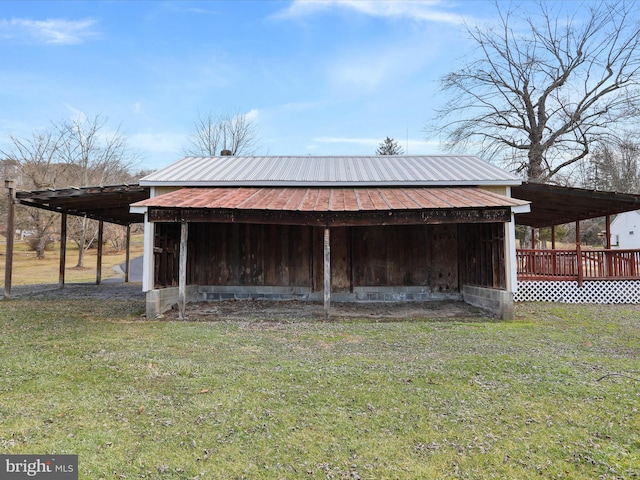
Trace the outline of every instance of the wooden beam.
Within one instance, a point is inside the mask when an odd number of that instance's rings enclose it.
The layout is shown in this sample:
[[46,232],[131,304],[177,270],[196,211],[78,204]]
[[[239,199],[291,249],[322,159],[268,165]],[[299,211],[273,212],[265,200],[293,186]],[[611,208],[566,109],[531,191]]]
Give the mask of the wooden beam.
[[328,320],[330,311],[331,287],[331,273],[330,236],[330,230],[327,226],[324,230],[324,243],[323,241],[324,249],[324,289],[323,287],[324,295],[324,308],[325,316]]
[[179,295],[178,299],[179,317],[182,320],[186,318],[186,278],[187,258],[188,236],[188,222],[184,221],[181,224],[180,248],[179,255]]
[[17,201],[22,205],[58,213],[65,213],[76,216],[85,217],[98,221],[103,220],[112,223],[125,226],[125,225],[133,223],[142,223],[144,219],[143,215],[126,213],[122,216],[115,216],[106,214],[109,212],[122,213],[113,209],[106,210],[104,209],[97,211],[88,211],[71,209],[67,209],[60,206],[52,206],[22,199]]
[[581,287],[583,283],[584,274],[583,269],[582,255],[581,246],[581,237],[580,220],[576,220],[576,252],[577,266],[578,286]]
[[150,222],[179,222],[185,220],[192,222],[239,223],[326,226],[336,227],[345,226],[434,224],[457,223],[499,223],[508,222],[512,219],[509,207],[454,209],[411,210],[392,210],[345,212],[329,212],[325,211],[311,212],[256,210],[203,209],[157,208],[149,207],[148,214]]
[[5,181],[5,185],[8,190],[8,211],[7,218],[6,241],[5,277],[4,290],[4,298],[8,299],[11,297],[12,281],[12,272],[13,256],[15,232],[14,220],[15,214],[15,207],[14,203],[15,193],[13,180],[7,179]]
[[130,250],[131,230],[131,226],[127,224],[126,229],[126,242],[125,251],[126,249],[125,258],[125,267],[124,271],[125,275],[125,283],[129,283],[130,269]]
[[59,275],[59,288],[64,288],[65,282],[66,253],[67,231],[67,213],[62,213],[61,217],[60,238],[60,252]]
[[98,236],[97,255],[96,280],[96,285],[101,285],[102,264],[103,244],[104,227],[104,223],[101,219],[99,222]]

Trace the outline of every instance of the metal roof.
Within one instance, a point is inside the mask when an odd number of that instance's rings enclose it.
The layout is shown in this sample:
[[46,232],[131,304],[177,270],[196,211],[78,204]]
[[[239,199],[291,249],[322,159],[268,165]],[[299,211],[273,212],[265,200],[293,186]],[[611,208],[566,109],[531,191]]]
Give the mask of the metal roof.
[[353,212],[403,210],[448,209],[514,207],[528,205],[528,202],[496,194],[480,188],[467,187],[419,188],[299,188],[238,187],[234,188],[184,188],[141,201],[131,206],[135,208],[141,207],[183,209],[225,209],[304,212]]
[[527,183],[511,188],[512,197],[531,201],[531,213],[523,213],[516,215],[516,223],[537,228],[564,224],[586,219],[602,217],[640,209],[640,195],[636,194],[602,191],[535,183]]
[[70,215],[83,216],[93,219],[123,225],[144,222],[144,216],[130,211],[130,204],[148,198],[150,194],[149,188],[134,184],[132,185],[118,185],[55,189],[16,192],[16,201],[24,205],[61,213],[66,213]]
[[337,186],[398,186],[403,185],[426,186],[499,185],[520,185],[521,179],[475,156],[263,156],[251,157],[229,156],[210,157],[186,157],[171,165],[141,179],[139,185],[148,186]]

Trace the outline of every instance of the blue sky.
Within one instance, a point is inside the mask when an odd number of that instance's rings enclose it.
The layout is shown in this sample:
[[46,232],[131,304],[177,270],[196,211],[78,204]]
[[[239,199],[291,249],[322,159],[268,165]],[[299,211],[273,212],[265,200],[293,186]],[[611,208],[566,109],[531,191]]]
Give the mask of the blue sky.
[[386,135],[396,139],[409,155],[441,153],[436,139],[425,139],[424,126],[433,120],[434,110],[441,102],[438,78],[461,65],[472,47],[464,31],[464,22],[488,21],[495,10],[490,1],[474,0],[385,2],[380,0],[264,1],[70,1],[0,1],[0,144],[6,144],[9,132],[24,137],[55,122],[81,115],[107,117],[110,129],[118,128],[141,155],[140,168],[158,169],[182,157],[186,138],[199,114],[243,113],[253,117],[261,142],[256,155],[372,155]]

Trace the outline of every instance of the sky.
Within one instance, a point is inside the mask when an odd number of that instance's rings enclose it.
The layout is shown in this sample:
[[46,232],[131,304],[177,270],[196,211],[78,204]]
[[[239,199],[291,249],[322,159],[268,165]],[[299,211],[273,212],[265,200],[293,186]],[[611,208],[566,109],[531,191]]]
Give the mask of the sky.
[[477,22],[489,22],[496,11],[491,0],[431,0],[387,1],[378,0],[142,1],[21,1],[0,1],[0,147],[6,146],[10,134],[23,138],[63,120],[99,116],[108,121],[105,128],[122,133],[139,157],[139,169],[157,170],[181,158],[198,116],[242,113],[252,120],[259,138],[256,155],[373,155],[386,136],[395,139],[408,155],[444,153],[436,139],[427,137],[425,127],[433,122],[436,110],[443,102],[439,81],[443,75],[464,65],[473,49],[464,28]]

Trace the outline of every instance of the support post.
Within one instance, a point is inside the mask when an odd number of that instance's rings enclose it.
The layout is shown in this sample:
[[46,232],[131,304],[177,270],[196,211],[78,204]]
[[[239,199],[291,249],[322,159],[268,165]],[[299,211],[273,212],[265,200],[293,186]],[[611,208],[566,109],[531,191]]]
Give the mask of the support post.
[[14,222],[15,210],[14,200],[15,196],[14,187],[15,185],[13,180],[7,179],[5,181],[5,185],[8,190],[8,211],[7,218],[6,241],[5,275],[4,292],[4,298],[8,300],[11,296],[12,280],[12,270],[15,230]]
[[536,229],[535,227],[531,227],[531,249],[536,249]]
[[125,259],[125,267],[124,271],[125,277],[125,283],[129,283],[130,271],[130,250],[131,230],[131,226],[127,224],[126,229],[126,243],[125,250],[126,248]]
[[330,249],[330,230],[327,226],[324,230],[324,286],[323,290],[324,294],[324,307],[325,317],[328,318],[330,311],[331,284]]
[[64,288],[65,282],[66,251],[67,235],[67,213],[61,213],[60,240],[60,252],[59,275],[59,288]]
[[551,234],[552,250],[554,251],[552,254],[552,269],[553,275],[557,275],[558,271],[557,270],[557,256],[555,251],[556,249],[556,226],[552,224],[551,229]]
[[97,252],[97,256],[96,279],[96,285],[101,285],[102,262],[103,246],[104,223],[101,219],[99,222]]
[[605,276],[610,277],[608,276],[613,276],[613,267],[611,247],[611,219],[610,215],[606,215],[605,220],[606,221],[605,234],[606,238],[605,243],[605,247],[607,251],[605,252],[606,264],[606,271]]
[[185,311],[186,313],[186,280],[187,258],[188,232],[188,222],[184,219],[181,224],[180,248],[179,257],[179,296],[178,300],[179,314],[179,319],[182,320],[186,318]]
[[581,238],[580,223],[579,219],[576,223],[576,248],[577,268],[578,282],[578,286],[581,287],[583,283],[583,263],[581,249]]

